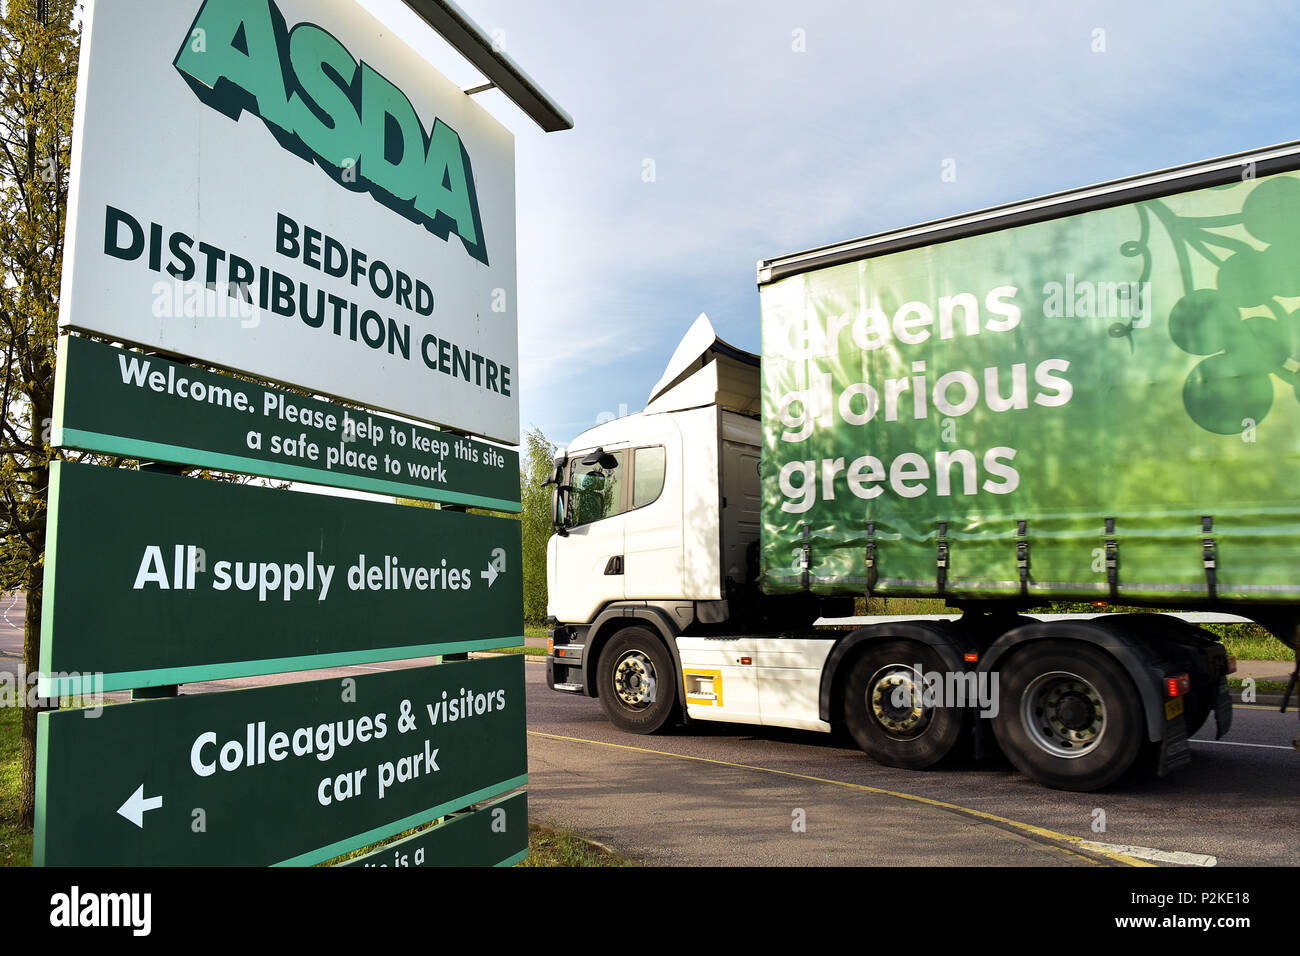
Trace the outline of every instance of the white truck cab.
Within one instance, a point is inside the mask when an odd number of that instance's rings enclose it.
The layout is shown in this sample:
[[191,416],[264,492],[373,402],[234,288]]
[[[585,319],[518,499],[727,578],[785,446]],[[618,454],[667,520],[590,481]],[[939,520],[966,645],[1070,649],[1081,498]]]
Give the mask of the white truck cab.
[[729,589],[746,580],[746,552],[759,535],[759,486],[758,357],[720,343],[705,316],[701,316],[683,341],[644,411],[602,424],[575,437],[561,465],[559,504],[564,510],[548,548],[549,615],[563,622],[590,622],[608,603],[629,600],[686,604],[727,601]]
[[[772,633],[765,654],[750,627],[760,604],[770,604],[807,626],[816,616],[817,601],[763,598],[757,587],[760,495],[759,357],[721,341],[704,314],[688,330],[641,412],[596,426],[576,437],[556,462],[554,502],[556,532],[548,543],[548,608],[554,648],[548,660],[548,682],[553,689],[601,697],[612,720],[626,730],[655,729],[672,715],[662,701],[681,697],[686,717],[761,723],[759,696],[760,659],[765,656],[783,668],[799,662],[820,669],[832,643],[818,640],[812,655]],[[795,714],[786,706],[782,725],[825,729],[814,694],[804,693]],[[596,668],[609,639],[620,636],[619,662]]]

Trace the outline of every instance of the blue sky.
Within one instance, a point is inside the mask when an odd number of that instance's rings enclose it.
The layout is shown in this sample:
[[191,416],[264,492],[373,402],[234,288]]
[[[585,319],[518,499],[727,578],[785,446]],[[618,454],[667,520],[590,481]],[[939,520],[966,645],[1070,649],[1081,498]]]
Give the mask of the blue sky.
[[[1285,3],[1121,2],[874,3],[713,0],[597,3],[590,0],[457,0],[489,32],[501,30],[507,52],[576,118],[575,130],[545,135],[496,91],[478,98],[517,135],[521,420],[562,445],[605,413],[638,412],[681,335],[700,312],[707,312],[723,338],[755,351],[760,344],[756,260],[973,209],[1300,137],[1300,6]],[[450,78],[468,87],[479,77],[397,0],[362,0]],[[956,181],[943,181],[945,160],[952,160]],[[654,182],[644,181],[645,160],[654,160]]]

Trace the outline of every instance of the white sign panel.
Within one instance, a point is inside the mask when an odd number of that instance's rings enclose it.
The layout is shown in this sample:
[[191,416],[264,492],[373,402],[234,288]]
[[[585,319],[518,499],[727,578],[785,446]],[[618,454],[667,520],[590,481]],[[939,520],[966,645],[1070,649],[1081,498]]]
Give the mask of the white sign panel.
[[68,231],[60,324],[511,443],[518,443],[514,146],[511,134],[353,0],[92,0],[87,4],[77,99]]

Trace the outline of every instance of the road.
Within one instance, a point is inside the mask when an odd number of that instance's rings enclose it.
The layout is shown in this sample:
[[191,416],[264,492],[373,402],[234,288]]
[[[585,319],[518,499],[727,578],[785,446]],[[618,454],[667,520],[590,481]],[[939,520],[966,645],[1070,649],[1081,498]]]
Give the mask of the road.
[[[571,828],[644,863],[667,865],[1128,865],[1147,862],[1118,847],[1152,848],[1177,855],[1161,862],[1231,865],[1294,865],[1300,845],[1300,755],[1289,745],[1297,730],[1296,718],[1265,707],[1237,705],[1229,740],[1214,743],[1212,718],[1193,743],[1194,763],[1168,779],[1133,779],[1097,795],[1050,791],[1025,780],[1001,757],[935,771],[914,772],[881,767],[841,739],[822,734],[740,725],[700,724],[665,735],[642,737],[620,733],[607,722],[597,701],[549,691],[540,658],[526,664],[531,814],[534,820]],[[21,656],[22,597],[0,596],[0,672],[18,672]],[[422,660],[185,686],[184,693],[224,690],[286,680],[326,678],[429,663]]]
[[[1297,717],[1265,708],[1237,706],[1230,743],[1212,742],[1213,718],[1193,742],[1194,762],[1172,777],[1131,780],[1100,794],[1076,794],[1047,790],[1023,778],[1002,758],[918,773],[879,766],[844,741],[819,733],[726,724],[700,724],[666,735],[644,737],[624,734],[606,722],[598,701],[548,691],[542,663],[527,666],[530,742],[530,811],[534,819],[573,828],[638,859],[661,864],[846,865],[1083,865],[1128,862],[1123,852],[1095,853],[1075,841],[1150,848],[1182,854],[1173,861],[1191,865],[1213,856],[1219,865],[1295,865],[1300,844],[1300,755],[1291,746]],[[798,808],[806,812],[806,833],[792,829]]]

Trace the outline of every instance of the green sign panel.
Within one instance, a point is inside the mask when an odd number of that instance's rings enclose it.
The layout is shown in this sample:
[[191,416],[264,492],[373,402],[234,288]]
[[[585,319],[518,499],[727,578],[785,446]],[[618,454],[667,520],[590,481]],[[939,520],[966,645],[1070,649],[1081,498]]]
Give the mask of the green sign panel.
[[[1110,594],[1171,602],[1206,599],[1277,601],[1300,597],[1294,566],[1300,504],[1294,479],[1300,470],[1300,174],[1283,173],[891,253],[780,279],[763,287],[763,581],[774,592],[921,594],[992,596],[1104,599]],[[1206,558],[1217,561],[1212,585]]]
[[58,462],[52,468],[40,668],[42,694],[135,688],[500,647],[522,642],[521,540],[518,520],[349,499],[146,472]]
[[518,453],[494,445],[362,410],[358,410],[73,336],[60,339],[57,373],[58,400],[52,434],[53,446],[349,488],[378,493],[518,512],[520,504]]
[[[410,829],[526,783],[525,703],[522,659],[509,656],[369,675],[108,706],[94,719],[74,710],[41,714],[38,724],[37,793],[34,856],[37,865],[304,865],[326,860]],[[527,832],[525,819],[512,817],[507,826]]]
[[528,857],[527,793],[518,792],[471,811],[454,815],[439,825],[342,864],[348,867],[480,867],[513,865]]

